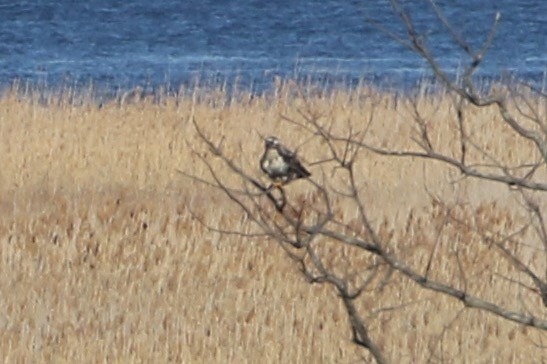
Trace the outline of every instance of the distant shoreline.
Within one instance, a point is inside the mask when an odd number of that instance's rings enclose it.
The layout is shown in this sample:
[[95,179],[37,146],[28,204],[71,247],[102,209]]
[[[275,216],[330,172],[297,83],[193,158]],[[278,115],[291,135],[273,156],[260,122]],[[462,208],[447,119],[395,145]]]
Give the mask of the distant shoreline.
[[[76,104],[81,104],[85,101],[98,104],[130,98],[138,94],[141,97],[158,101],[168,97],[178,98],[190,92],[202,95],[220,92],[230,99],[237,99],[249,97],[270,97],[287,85],[297,85],[303,90],[309,91],[311,95],[320,93],[326,95],[336,92],[353,92],[363,87],[390,94],[412,95],[418,93],[437,94],[446,92],[445,86],[430,74],[424,71],[421,77],[413,80],[403,79],[397,75],[380,77],[375,75],[356,77],[349,77],[317,73],[283,77],[273,73],[261,79],[249,80],[241,76],[225,77],[219,75],[206,77],[197,75],[181,82],[152,83],[148,82],[141,83],[135,82],[122,85],[115,85],[93,80],[81,81],[66,78],[62,81],[50,82],[46,79],[40,81],[21,78],[15,78],[9,82],[0,83],[0,97],[15,93],[21,97],[37,100],[68,97]],[[513,84],[524,83],[544,92],[547,90],[547,69],[540,78],[530,79],[519,74],[494,77],[480,76],[475,79],[480,89],[487,90],[495,84]],[[456,80],[459,76],[452,75]]]

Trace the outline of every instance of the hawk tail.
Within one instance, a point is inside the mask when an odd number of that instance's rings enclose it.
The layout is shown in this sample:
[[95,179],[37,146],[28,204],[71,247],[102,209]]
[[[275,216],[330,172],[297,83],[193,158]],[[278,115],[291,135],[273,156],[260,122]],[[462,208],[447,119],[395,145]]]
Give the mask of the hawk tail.
[[304,167],[300,164],[298,164],[295,172],[296,172],[296,178],[307,178],[311,176],[311,173]]

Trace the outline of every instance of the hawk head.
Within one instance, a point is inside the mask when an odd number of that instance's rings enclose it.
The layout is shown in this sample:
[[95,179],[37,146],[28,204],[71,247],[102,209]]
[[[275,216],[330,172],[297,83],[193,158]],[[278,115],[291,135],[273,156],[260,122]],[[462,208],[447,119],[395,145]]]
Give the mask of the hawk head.
[[270,148],[274,148],[280,145],[280,144],[279,140],[275,137],[274,136],[270,136],[266,138],[265,139],[265,146],[267,149]]

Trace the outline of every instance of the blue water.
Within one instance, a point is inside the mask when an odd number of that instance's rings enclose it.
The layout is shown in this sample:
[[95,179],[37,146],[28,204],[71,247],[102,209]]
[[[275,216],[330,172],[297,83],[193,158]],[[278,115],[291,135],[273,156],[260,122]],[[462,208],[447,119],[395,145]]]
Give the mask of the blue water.
[[[197,81],[208,84],[224,83],[258,91],[268,89],[275,76],[304,79],[310,78],[319,82],[341,82],[354,83],[363,78],[373,83],[387,83],[404,86],[413,85],[429,75],[425,62],[414,55],[366,21],[368,17],[401,36],[405,36],[400,20],[394,14],[388,1],[336,1],[330,0],[284,1],[175,1],[169,0],[107,1],[93,0],[85,2],[38,0],[0,3],[0,86],[7,87],[15,80],[49,86],[67,84],[85,87],[92,83],[96,88],[107,90],[125,89],[138,85],[151,89],[163,85],[175,90],[181,85],[191,85]],[[547,0],[451,1],[438,1],[446,16],[472,45],[479,46],[490,29],[496,11],[501,11],[500,27],[492,48],[478,72],[479,78],[498,79],[502,73],[543,87],[547,65]],[[403,1],[442,66],[451,73],[457,73],[468,60],[441,28],[426,0]]]

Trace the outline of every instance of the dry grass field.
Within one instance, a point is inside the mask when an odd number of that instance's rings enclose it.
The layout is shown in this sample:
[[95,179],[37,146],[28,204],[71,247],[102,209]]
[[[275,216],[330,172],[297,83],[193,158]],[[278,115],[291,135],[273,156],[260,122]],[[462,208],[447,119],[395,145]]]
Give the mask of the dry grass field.
[[[53,97],[46,102],[13,91],[0,98],[0,356],[5,363],[123,363],[127,362],[226,363],[354,363],[371,357],[353,344],[345,312],[333,290],[327,286],[309,285],[275,242],[214,234],[193,217],[192,212],[212,225],[251,230],[239,210],[219,192],[177,173],[177,169],[208,179],[209,173],[191,149],[206,153],[190,120],[192,116],[215,141],[224,138],[224,150],[249,173],[262,178],[257,161],[264,147],[260,135],[276,135],[292,148],[301,145],[299,153],[307,165],[321,159],[324,148],[313,140],[305,144],[298,127],[283,122],[280,114],[297,118],[301,100],[282,88],[272,96],[229,101],[223,92],[185,95],[98,106],[90,100],[74,106],[66,96]],[[372,337],[394,363],[534,363],[547,362],[547,335],[537,330],[525,328],[480,311],[465,309],[456,301],[423,290],[398,276],[384,290],[365,292],[359,304],[369,323]],[[448,203],[461,203],[457,214],[476,216],[476,224],[493,233],[510,233],[529,221],[517,194],[503,185],[472,180],[458,181],[459,173],[438,163],[383,157],[364,152],[359,165],[363,196],[376,225],[395,242],[416,268],[424,265],[440,220],[438,208],[427,195],[431,192]],[[530,283],[493,249],[485,245],[476,233],[446,223],[439,255],[450,257],[456,246],[462,254],[459,260],[471,277],[469,290],[510,308],[546,318],[546,312],[538,298],[505,277]],[[367,140],[377,145],[396,148],[412,146],[411,109],[404,99],[363,89],[312,96],[308,103],[342,128],[348,123],[364,123],[374,113]],[[536,152],[503,126],[494,109],[467,109],[471,132],[492,152],[513,163],[536,159]],[[417,103],[434,130],[433,143],[447,150],[457,147],[449,121],[455,117],[449,96],[421,96]],[[545,272],[545,258],[531,230],[519,236],[525,243],[521,253],[538,272]],[[435,278],[452,282],[458,269],[453,257],[434,261]],[[299,181],[288,187],[290,197],[306,196],[306,183]],[[339,202],[337,208],[344,220],[351,221],[356,209]],[[537,196],[540,207],[547,212],[547,199]],[[226,183],[237,184],[237,176],[225,175]],[[317,176],[321,167],[313,164],[309,169]],[[377,309],[404,305],[394,310]]]

